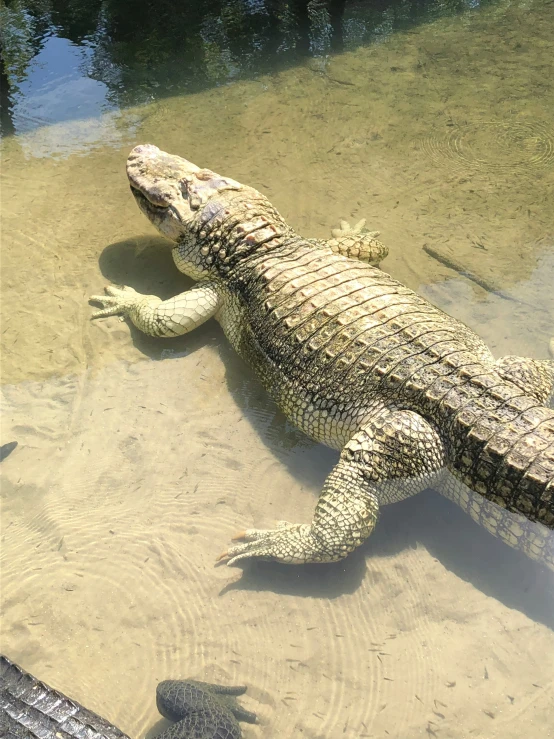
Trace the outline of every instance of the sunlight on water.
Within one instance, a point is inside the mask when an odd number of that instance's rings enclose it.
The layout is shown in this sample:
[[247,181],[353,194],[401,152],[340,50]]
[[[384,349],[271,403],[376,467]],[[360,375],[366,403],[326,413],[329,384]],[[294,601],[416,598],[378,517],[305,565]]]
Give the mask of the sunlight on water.
[[162,679],[187,676],[249,685],[243,704],[258,713],[261,724],[243,727],[243,737],[487,737],[547,739],[554,721],[550,686],[554,672],[554,583],[552,574],[496,540],[432,490],[386,509],[370,541],[343,563],[299,568],[254,563],[243,572],[212,566],[235,532],[251,526],[272,526],[275,520],[307,521],[336,455],[291,428],[229,346],[214,321],[179,339],[151,340],[115,318],[91,323],[87,298],[112,281],[167,298],[191,284],[175,270],[167,243],[145,222],[129,193],[124,164],[130,147],[147,141],[262,190],[301,234],[326,238],[341,219],[366,219],[391,249],[382,268],[476,330],[499,356],[510,353],[546,358],[554,324],[554,123],[552,4],[538,0],[529,2],[342,5],[315,3],[309,16],[288,5],[279,16],[264,2],[193,5],[189,15],[170,4],[115,4],[111,14],[93,1],[68,20],[60,8],[9,2],[2,11],[10,97],[3,85],[2,196],[2,443],[19,442],[2,463],[2,651],[33,673],[108,718],[137,739],[156,723],[155,686]]

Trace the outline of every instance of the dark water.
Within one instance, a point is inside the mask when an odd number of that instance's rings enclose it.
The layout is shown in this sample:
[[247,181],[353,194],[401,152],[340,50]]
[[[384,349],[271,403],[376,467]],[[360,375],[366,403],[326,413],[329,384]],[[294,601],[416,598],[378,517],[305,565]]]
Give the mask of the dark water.
[[366,44],[380,43],[396,31],[486,5],[488,0],[376,0],[365,2],[322,0],[287,2],[257,0],[217,2],[177,2],[169,0],[95,0],[47,2],[23,2],[8,0],[2,8],[2,129],[4,133],[28,131],[40,125],[93,116],[111,109],[150,102],[168,95],[196,92],[205,88],[276,71],[309,59],[317,60],[323,72],[326,56]]

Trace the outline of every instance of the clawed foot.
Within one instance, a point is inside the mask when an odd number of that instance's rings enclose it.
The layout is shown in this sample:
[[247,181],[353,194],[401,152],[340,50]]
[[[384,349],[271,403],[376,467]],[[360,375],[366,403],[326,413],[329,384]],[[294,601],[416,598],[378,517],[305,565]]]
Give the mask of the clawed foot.
[[308,562],[321,561],[314,547],[310,532],[311,526],[307,524],[292,524],[285,521],[280,521],[274,530],[249,529],[232,538],[236,541],[245,542],[231,547],[217,558],[217,562],[225,563],[230,566],[243,559],[255,557],[257,558],[291,564],[303,564]]
[[341,219],[339,228],[332,229],[332,234],[334,238],[340,238],[346,236],[353,236],[363,234],[369,238],[376,238],[380,235],[380,231],[370,231],[365,228],[366,219],[362,219],[353,226],[350,226],[349,222]]
[[105,288],[106,295],[100,296],[96,295],[90,297],[89,301],[98,303],[104,308],[92,314],[91,319],[116,315],[126,316],[133,307],[145,297],[137,292],[132,288],[127,286],[109,286]]

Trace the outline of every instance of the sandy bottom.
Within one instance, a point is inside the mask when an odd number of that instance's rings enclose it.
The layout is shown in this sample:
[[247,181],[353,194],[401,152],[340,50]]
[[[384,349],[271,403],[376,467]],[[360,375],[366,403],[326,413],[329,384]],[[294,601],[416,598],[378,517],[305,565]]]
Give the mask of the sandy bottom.
[[[110,135],[102,142],[102,120],[87,126],[87,151],[70,153],[80,128],[55,127],[3,142],[2,195],[3,223],[3,443],[18,440],[19,446],[2,464],[2,650],[28,670],[106,716],[137,739],[158,729],[153,690],[161,678],[188,676],[249,685],[243,703],[260,715],[260,725],[242,729],[245,737],[336,739],[343,737],[539,739],[554,736],[554,580],[553,575],[493,538],[432,490],[384,511],[374,536],[342,564],[296,568],[254,562],[242,570],[212,566],[235,532],[250,526],[271,526],[277,518],[307,522],[336,454],[308,441],[287,424],[212,322],[179,340],[151,340],[114,318],[91,324],[87,297],[112,281],[166,297],[190,284],[174,270],[168,248],[138,212],[125,182],[124,163],[130,147],[148,141],[262,189],[295,227],[305,235],[326,236],[340,218],[365,218],[392,248],[385,269],[476,329],[500,356],[508,352],[546,358],[554,319],[554,154],[551,5],[538,3],[502,4],[483,12],[430,24],[373,47],[333,58],[323,73],[309,66],[189,97],[172,99],[104,121]],[[425,244],[463,265],[466,276],[436,261],[422,249]],[[466,275],[478,277],[490,290],[480,287]]]

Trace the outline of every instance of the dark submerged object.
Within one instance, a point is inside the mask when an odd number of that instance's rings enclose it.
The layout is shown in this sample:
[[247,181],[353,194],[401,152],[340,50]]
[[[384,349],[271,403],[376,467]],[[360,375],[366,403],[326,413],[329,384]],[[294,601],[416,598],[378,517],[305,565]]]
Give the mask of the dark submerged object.
[[246,692],[246,686],[224,686],[191,680],[167,680],[158,684],[156,692],[156,701],[158,710],[165,718],[177,722],[159,735],[156,739],[239,739],[242,735],[238,720],[256,724],[256,715],[240,706],[235,697]]
[[18,441],[13,441],[4,444],[0,446],[0,462],[2,461],[12,453],[18,445]]
[[[130,739],[127,735],[107,720],[34,677],[4,656],[0,654],[0,739]],[[256,723],[256,715],[240,707],[235,697],[247,691],[245,686],[228,687],[190,680],[168,680],[158,684],[156,697],[158,709],[162,715],[170,720],[177,722],[159,735],[159,739],[241,739],[241,730],[236,719]]]

